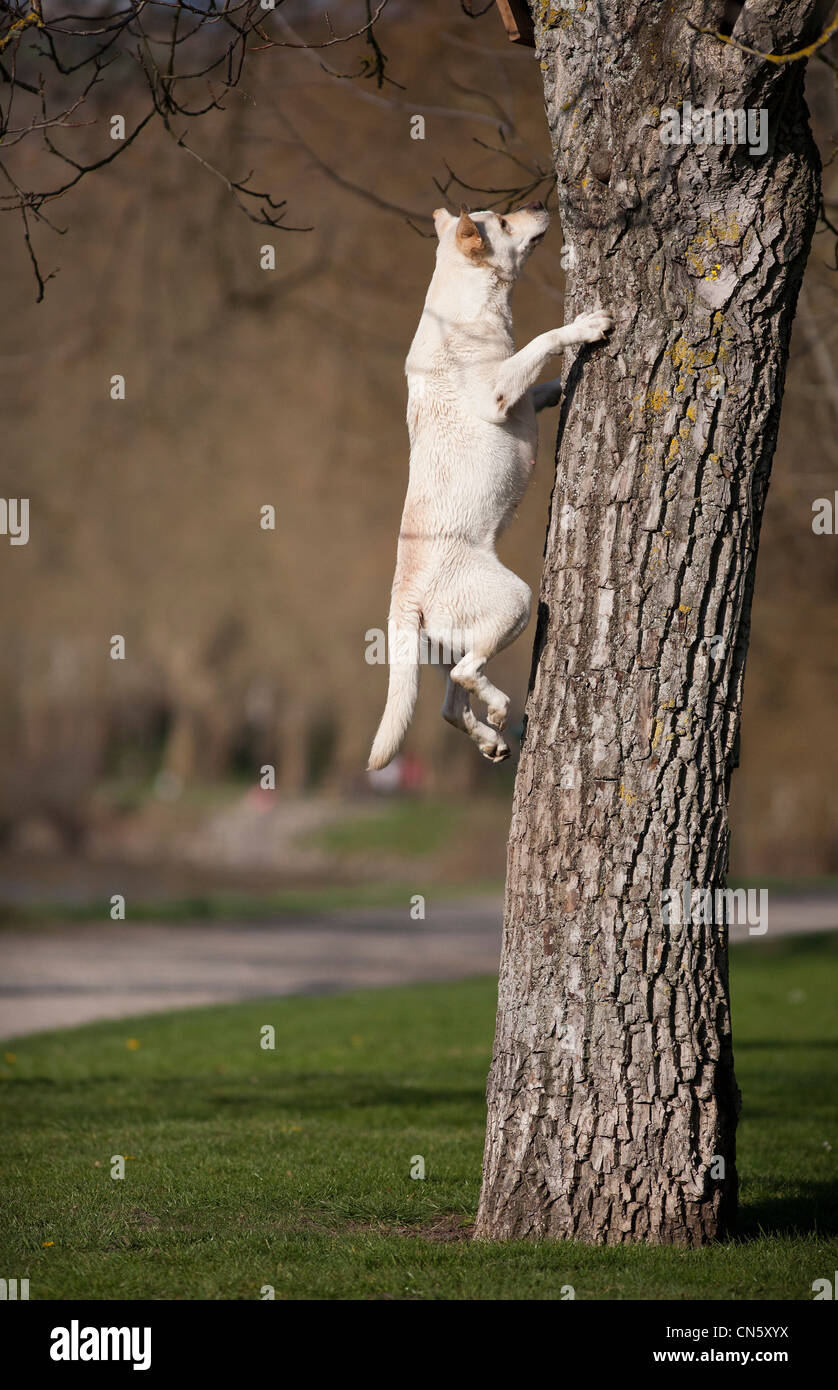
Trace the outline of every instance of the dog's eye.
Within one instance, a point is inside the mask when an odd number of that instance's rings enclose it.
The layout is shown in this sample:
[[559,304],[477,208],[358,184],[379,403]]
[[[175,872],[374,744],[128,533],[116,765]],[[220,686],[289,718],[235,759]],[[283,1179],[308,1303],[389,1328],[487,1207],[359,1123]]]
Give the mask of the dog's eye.
[[499,226],[503,232],[509,232],[509,226],[507,222],[503,217],[499,217]]

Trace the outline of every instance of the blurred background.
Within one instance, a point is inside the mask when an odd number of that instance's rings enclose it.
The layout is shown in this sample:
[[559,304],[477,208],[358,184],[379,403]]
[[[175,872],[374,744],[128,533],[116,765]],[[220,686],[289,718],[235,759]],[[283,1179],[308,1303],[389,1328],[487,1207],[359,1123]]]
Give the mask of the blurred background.
[[[226,186],[152,126],[118,159],[66,195],[54,215],[65,236],[36,233],[43,269],[58,269],[40,305],[18,219],[0,218],[4,318],[2,495],[30,497],[30,542],[3,545],[0,842],[4,917],[103,915],[103,894],[124,893],[145,914],[200,916],[396,901],[413,892],[496,893],[502,885],[514,763],[492,768],[439,715],[441,680],[426,669],[416,718],[399,764],[372,782],[363,770],[386,694],[387,667],[366,661],[369,629],[384,629],[408,462],[403,364],[433,267],[432,208],[489,201],[480,191],[527,183],[527,169],[551,166],[538,65],[532,50],[509,44],[494,8],[475,21],[447,0],[392,4],[378,33],[393,81],[377,85],[333,74],[357,68],[346,49],[256,53],[226,108],[194,125],[191,144],[220,168],[288,200],[289,232],[256,226],[236,210]],[[834,718],[838,657],[838,536],[812,534],[812,503],[838,487],[838,281],[833,233],[816,236],[794,332],[780,437],[762,537],[744,708],[741,766],[733,783],[733,873],[740,878],[816,879],[838,874],[838,745]],[[552,473],[555,415],[546,416],[533,486],[502,546],[502,559],[538,590]],[[558,221],[517,289],[516,332],[520,342],[564,320]],[[834,69],[813,60],[808,81],[813,123],[826,162],[838,131]],[[521,726],[533,627],[496,663],[496,680],[514,696],[513,732]],[[98,125],[81,136],[102,146],[114,99],[101,96]],[[313,6],[287,0],[282,22],[306,28]],[[330,6],[337,29],[360,19],[363,6]],[[838,164],[825,170],[827,198],[838,200]],[[121,101],[129,127],[135,94],[127,77]],[[125,376],[126,400],[109,398],[113,375]],[[110,659],[113,635],[125,637],[125,661]],[[275,790],[259,785],[264,765],[276,767]],[[263,246],[275,246],[275,270],[261,268]],[[275,529],[260,526],[263,507],[275,507]]]

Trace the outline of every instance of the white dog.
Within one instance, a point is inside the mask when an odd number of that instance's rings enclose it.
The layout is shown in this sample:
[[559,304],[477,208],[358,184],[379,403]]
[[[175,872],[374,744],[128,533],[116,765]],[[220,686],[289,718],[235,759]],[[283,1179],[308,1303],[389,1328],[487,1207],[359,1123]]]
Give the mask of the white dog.
[[[570,345],[600,341],[612,326],[612,315],[600,310],[579,316],[571,325],[542,333],[519,352],[513,350],[510,292],[532,249],[546,234],[550,216],[539,201],[504,217],[488,210],[471,215],[464,207],[458,219],[442,208],[433,214],[438,240],[435,270],[406,364],[409,392],[407,419],[411,445],[409,482],[400,531],[388,629],[390,672],[386,706],[369,758],[369,769],[381,769],[393,758],[404,738],[416,704],[423,641],[448,675],[442,717],[474,739],[484,757],[498,763],[510,754],[503,736],[510,700],[483,674],[488,660],[518,637],[529,621],[531,596],[528,586],[499,562],[495,542],[512,518],[529,482],[537,448],[536,412],[560,399],[560,380],[534,385],[550,357]],[[478,721],[469,704],[472,694],[487,705],[487,722]]]

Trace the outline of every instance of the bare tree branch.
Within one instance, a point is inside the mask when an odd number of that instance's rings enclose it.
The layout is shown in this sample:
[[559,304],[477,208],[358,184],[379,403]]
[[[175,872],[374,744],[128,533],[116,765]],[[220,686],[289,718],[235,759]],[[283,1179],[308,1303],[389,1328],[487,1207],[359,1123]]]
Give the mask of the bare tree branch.
[[[335,76],[373,78],[379,88],[392,80],[387,73],[387,58],[375,30],[390,0],[364,0],[366,18],[350,32],[336,34],[326,9],[322,13],[328,36],[276,38],[269,32],[270,17],[258,0],[105,0],[95,14],[76,13],[71,7],[46,11],[41,0],[11,0],[0,10],[0,169],[7,191],[0,195],[0,210],[19,214],[40,300],[54,271],[42,272],[32,235],[37,225],[51,226],[44,209],[87,177],[118,159],[150,125],[160,124],[176,146],[225,186],[239,209],[252,221],[285,231],[311,230],[286,222],[286,198],[251,186],[252,171],[242,176],[221,169],[196,149],[188,134],[189,124],[213,111],[224,111],[227,94],[238,86],[251,54],[273,48],[317,50],[360,42],[364,47],[357,72]],[[107,98],[119,93],[120,105],[145,93],[129,132],[111,133],[115,145],[107,155],[92,154],[83,130],[100,122]],[[54,184],[44,174],[53,159],[72,170],[72,176]],[[26,149],[27,161],[14,165],[17,150]]]

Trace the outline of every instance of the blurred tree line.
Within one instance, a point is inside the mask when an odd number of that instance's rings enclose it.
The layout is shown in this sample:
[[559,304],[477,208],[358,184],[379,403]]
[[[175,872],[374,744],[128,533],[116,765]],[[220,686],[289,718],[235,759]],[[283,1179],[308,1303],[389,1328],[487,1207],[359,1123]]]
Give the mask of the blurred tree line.
[[[3,550],[2,784],[0,826],[9,835],[27,816],[48,815],[72,844],[82,843],[92,794],[104,778],[151,778],[163,771],[184,784],[238,776],[256,782],[261,764],[275,763],[280,796],[321,788],[357,792],[386,690],[386,668],[365,662],[367,629],[385,626],[407,463],[403,364],[434,261],[429,217],[453,171],[475,190],[448,185],[449,202],[486,205],[478,188],[502,189],[525,179],[495,147],[507,145],[527,165],[550,163],[540,85],[532,52],[508,45],[494,11],[476,23],[442,0],[420,6],[395,5],[385,35],[392,84],[336,79],[315,51],[272,50],[254,58],[242,83],[192,131],[192,145],[223,169],[247,172],[288,199],[288,223],[314,229],[295,233],[256,225],[235,211],[228,188],[154,129],[64,198],[58,219],[67,236],[38,244],[45,267],[61,266],[36,305],[26,248],[11,217],[0,220],[5,313],[3,495],[30,497],[30,543]],[[838,660],[838,538],[812,534],[812,503],[834,492],[838,457],[838,284],[828,232],[816,240],[795,328],[780,440],[766,513],[746,687],[742,763],[733,792],[734,869],[740,872],[838,872],[838,742],[832,737]],[[438,716],[442,682],[429,670],[408,747],[425,761],[437,790],[488,790],[498,778]],[[509,564],[537,589],[553,461],[553,420],[544,415],[537,478],[502,549]],[[520,342],[563,320],[560,228],[556,224],[518,292],[516,327]],[[834,74],[812,63],[809,101],[822,150],[837,127]],[[524,697],[532,631],[498,659],[497,681]],[[85,138],[104,142],[110,106]],[[126,660],[109,658],[113,634],[125,636]],[[111,399],[111,377],[125,377],[125,400]],[[264,506],[275,507],[275,530],[260,525]],[[262,269],[266,244],[275,247],[275,269]],[[838,191],[835,165],[825,173],[827,194]]]

